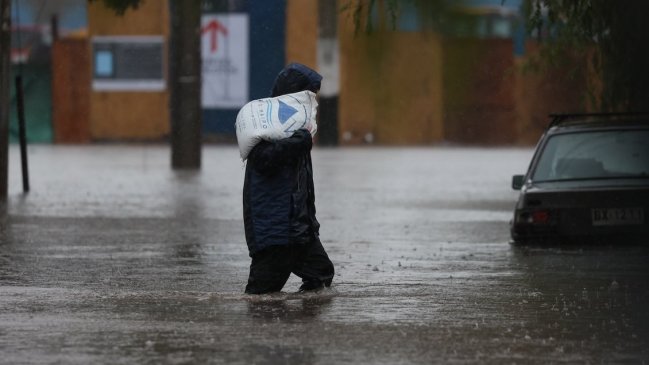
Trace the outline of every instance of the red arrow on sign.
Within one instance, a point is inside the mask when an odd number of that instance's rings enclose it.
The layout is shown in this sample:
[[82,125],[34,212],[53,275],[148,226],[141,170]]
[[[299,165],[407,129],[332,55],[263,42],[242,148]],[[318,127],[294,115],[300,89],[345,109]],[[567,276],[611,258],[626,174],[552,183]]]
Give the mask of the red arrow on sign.
[[212,20],[201,28],[201,34],[209,33],[210,37],[210,49],[212,53],[216,52],[218,47],[218,32],[226,36],[228,35],[228,29],[216,20]]

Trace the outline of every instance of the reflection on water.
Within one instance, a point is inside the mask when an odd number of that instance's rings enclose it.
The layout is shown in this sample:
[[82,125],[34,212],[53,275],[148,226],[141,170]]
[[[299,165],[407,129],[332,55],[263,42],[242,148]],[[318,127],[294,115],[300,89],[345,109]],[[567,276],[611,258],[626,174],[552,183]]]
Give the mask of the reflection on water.
[[615,362],[623,360],[637,359],[637,354],[642,353],[646,355],[649,342],[649,312],[646,307],[649,302],[649,249],[646,245],[632,246],[627,245],[618,247],[604,246],[513,247],[512,265],[522,272],[515,286],[526,292],[516,300],[508,303],[506,312],[525,311],[528,324],[528,336],[554,344],[555,350],[564,353],[588,353],[591,360],[602,359]]
[[248,311],[252,318],[270,321],[297,322],[306,322],[314,319],[328,309],[331,304],[334,294],[328,289],[324,289],[331,292],[322,294],[318,293],[292,294],[278,294],[264,295],[259,298],[252,296],[248,297]]
[[298,365],[306,365],[316,363],[317,358],[313,350],[307,347],[299,346],[273,345],[266,345],[252,344],[243,347],[242,350],[246,354],[245,360],[252,364],[264,364],[273,365],[277,364]]

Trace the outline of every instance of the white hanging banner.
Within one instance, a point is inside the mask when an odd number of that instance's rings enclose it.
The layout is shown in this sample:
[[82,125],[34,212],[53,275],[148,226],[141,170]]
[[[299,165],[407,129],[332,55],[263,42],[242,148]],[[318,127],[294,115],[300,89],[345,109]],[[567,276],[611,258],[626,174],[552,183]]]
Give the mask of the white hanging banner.
[[249,92],[248,84],[249,72],[249,21],[248,14],[234,13],[230,14],[211,14],[203,15],[201,24],[202,80],[202,108],[239,108],[248,102]]

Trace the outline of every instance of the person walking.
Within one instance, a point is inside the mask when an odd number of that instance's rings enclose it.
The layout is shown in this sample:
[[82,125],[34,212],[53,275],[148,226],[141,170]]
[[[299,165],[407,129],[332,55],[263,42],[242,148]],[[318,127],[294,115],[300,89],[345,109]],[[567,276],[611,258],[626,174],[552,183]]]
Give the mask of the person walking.
[[[299,291],[317,290],[331,285],[334,274],[334,267],[319,239],[319,223],[316,218],[315,197],[311,156],[312,136],[309,130],[300,129],[288,138],[275,141],[261,140],[250,152],[247,159],[243,191],[243,207],[245,234],[251,260],[249,276],[245,291],[249,294],[261,294],[281,291],[292,272],[303,280]],[[322,76],[305,65],[293,62],[280,71],[271,90],[271,98],[307,90],[316,93],[320,90]]]

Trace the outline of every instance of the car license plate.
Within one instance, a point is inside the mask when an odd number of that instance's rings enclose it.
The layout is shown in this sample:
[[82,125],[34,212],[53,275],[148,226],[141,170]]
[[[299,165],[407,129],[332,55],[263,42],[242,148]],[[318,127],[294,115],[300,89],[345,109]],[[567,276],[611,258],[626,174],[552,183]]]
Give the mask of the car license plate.
[[644,224],[644,212],[643,208],[595,208],[591,210],[592,216],[592,224],[595,226],[621,225]]

